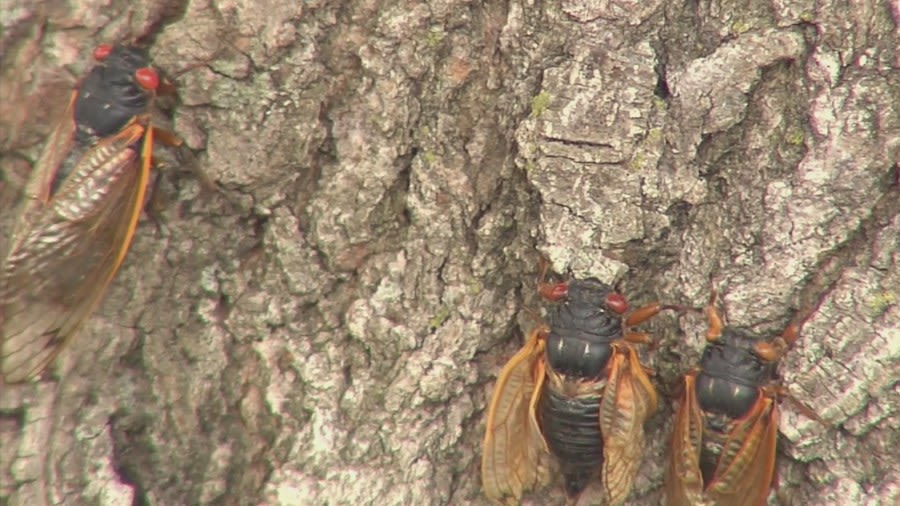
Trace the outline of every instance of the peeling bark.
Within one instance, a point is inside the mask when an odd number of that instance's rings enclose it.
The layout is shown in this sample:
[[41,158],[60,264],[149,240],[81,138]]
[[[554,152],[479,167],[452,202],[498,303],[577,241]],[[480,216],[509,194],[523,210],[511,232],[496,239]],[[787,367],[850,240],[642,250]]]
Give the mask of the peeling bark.
[[[131,251],[105,302],[58,362],[51,380],[4,388],[0,401],[0,503],[18,504],[483,504],[477,471],[486,399],[501,364],[513,354],[541,306],[534,293],[538,256],[548,256],[556,269],[618,282],[635,305],[653,300],[702,306],[712,284],[720,288],[730,322],[779,333],[796,309],[827,295],[780,369],[787,389],[831,424],[819,426],[786,402],[781,423],[780,486],[772,504],[894,505],[899,497],[898,429],[900,334],[900,197],[900,66],[897,3],[729,2],[394,2],[119,2],[45,2],[6,1],[0,9],[0,206],[5,234],[18,190],[95,43],[138,39],[150,44],[152,57],[180,86],[172,126],[197,153],[197,166],[225,190],[211,194],[183,168],[161,164],[162,227],[143,221]],[[648,326],[660,345],[646,354],[662,394],[700,357],[704,321],[688,315],[659,317]],[[666,401],[648,426],[648,445],[630,504],[658,505],[672,406]],[[527,505],[564,501],[558,486],[527,496]]]

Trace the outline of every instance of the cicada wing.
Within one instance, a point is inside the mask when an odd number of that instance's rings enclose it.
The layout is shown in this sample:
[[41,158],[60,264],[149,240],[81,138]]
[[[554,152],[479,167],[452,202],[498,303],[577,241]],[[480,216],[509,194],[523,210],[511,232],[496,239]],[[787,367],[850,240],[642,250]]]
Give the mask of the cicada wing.
[[539,427],[536,415],[536,409],[545,378],[544,349],[544,340],[540,338],[540,330],[534,330],[524,346],[505,366],[498,377],[489,408],[484,441],[481,470],[484,493],[495,504],[517,504],[523,492],[548,482],[550,472],[549,453]]
[[42,372],[77,331],[101,300],[129,248],[140,214],[148,184],[153,138],[152,129],[134,122],[115,136],[102,140],[86,152],[45,205],[33,209],[28,227],[19,232],[0,269],[0,325],[0,371],[6,383],[27,381]]
[[696,373],[689,373],[684,378],[682,395],[676,411],[665,482],[666,499],[669,506],[690,506],[701,503],[703,489],[703,480],[700,467],[700,454],[702,441],[703,421],[702,413],[696,395],[695,387]]
[[[23,195],[10,238],[8,252],[16,248],[16,243],[20,241],[42,208],[46,206],[50,199],[54,181],[70,152],[76,127],[73,117],[74,104],[77,97],[77,92],[73,92],[68,108],[63,118],[50,135],[40,157],[35,164],[27,183],[23,191]],[[0,285],[1,293],[4,285]]]
[[761,395],[749,413],[735,425],[727,439],[713,479],[707,486],[707,497],[714,500],[716,504],[732,504],[736,506],[764,506],[771,489],[774,476],[778,427],[778,409],[774,399],[765,395]]
[[620,343],[614,346],[614,353],[610,360],[607,381],[600,407],[599,419],[604,445],[604,457],[602,469],[602,481],[608,505],[618,505],[624,503],[632,488],[634,479],[643,456],[644,440],[644,423],[657,408],[657,394],[633,347],[626,343]]

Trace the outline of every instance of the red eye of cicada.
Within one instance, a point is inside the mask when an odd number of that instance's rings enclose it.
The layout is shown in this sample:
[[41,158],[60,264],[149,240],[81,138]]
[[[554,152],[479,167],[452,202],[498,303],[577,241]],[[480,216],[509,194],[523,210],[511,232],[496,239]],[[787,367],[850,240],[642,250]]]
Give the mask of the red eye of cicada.
[[619,314],[623,314],[628,310],[628,305],[627,301],[623,295],[616,293],[610,293],[606,298],[606,304],[608,308],[615,312]]
[[95,48],[93,52],[93,56],[95,60],[100,61],[104,60],[111,54],[113,47],[108,44],[100,44]]
[[143,88],[150,91],[154,91],[159,87],[160,81],[159,76],[155,70],[148,67],[144,67],[135,71],[135,78],[138,84]]

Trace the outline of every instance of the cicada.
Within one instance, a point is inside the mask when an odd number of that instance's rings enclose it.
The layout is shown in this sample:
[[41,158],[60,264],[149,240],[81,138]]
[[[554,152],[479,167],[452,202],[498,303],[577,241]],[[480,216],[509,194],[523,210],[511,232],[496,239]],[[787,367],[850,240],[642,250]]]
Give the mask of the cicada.
[[38,376],[70,341],[100,302],[124,259],[134,236],[149,184],[152,153],[155,140],[177,145],[178,138],[151,125],[151,111],[157,94],[165,86],[145,51],[128,45],[101,45],[93,52],[97,62],[74,91],[62,121],[55,127],[25,187],[22,205],[0,267],[0,370],[4,383],[24,382]]
[[646,369],[640,361],[634,344],[651,342],[647,334],[632,331],[631,327],[647,320],[662,310],[677,308],[653,303],[628,314],[628,301],[610,286],[594,278],[567,282],[539,284],[539,292],[545,299],[561,302],[552,309],[547,324],[541,324],[531,331],[524,346],[502,369],[491,399],[483,444],[482,477],[484,494],[496,504],[517,504],[523,492],[547,484],[557,469],[561,473],[569,502],[574,504],[593,479],[600,477],[608,504],[621,504],[630,492],[643,452],[645,422],[657,408],[657,395]]
[[724,506],[764,506],[774,482],[779,414],[778,400],[785,394],[776,379],[777,365],[789,347],[799,338],[801,327],[811,313],[799,313],[780,335],[770,340],[747,329],[723,325],[723,318],[716,308],[716,293],[714,292],[705,310],[708,320],[707,343],[698,368],[686,373],[683,382],[683,390],[676,414],[666,481],[666,493],[669,506],[685,506],[701,504]]

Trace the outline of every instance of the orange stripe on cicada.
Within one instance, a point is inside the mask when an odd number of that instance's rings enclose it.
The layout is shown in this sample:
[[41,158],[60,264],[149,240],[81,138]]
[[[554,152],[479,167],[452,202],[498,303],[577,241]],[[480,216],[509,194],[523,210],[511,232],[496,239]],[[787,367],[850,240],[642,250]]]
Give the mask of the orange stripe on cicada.
[[779,413],[778,400],[784,393],[776,378],[777,365],[787,350],[799,337],[801,327],[812,311],[797,316],[780,336],[770,341],[747,329],[725,326],[722,317],[716,308],[716,294],[714,291],[706,310],[709,323],[706,346],[699,366],[685,375],[681,397],[676,413],[666,479],[667,503],[671,506],[686,506],[698,504],[738,506],[764,506],[774,482]]
[[154,142],[178,143],[176,137],[151,125],[151,109],[161,85],[159,74],[152,68],[145,52],[135,47],[102,45],[93,52],[97,62],[75,89],[64,117],[52,133],[30,176],[9,245],[0,267],[0,384],[26,381],[40,374],[77,332],[102,299],[130,247],[146,195]]
[[539,325],[530,333],[524,346],[505,366],[500,373],[489,406],[481,470],[484,493],[493,502],[499,504],[517,504],[524,492],[549,483],[553,470],[558,469],[563,477],[567,496],[574,503],[591,481],[600,477],[608,504],[621,504],[629,494],[643,453],[644,423],[656,409],[657,395],[632,343],[649,343],[649,336],[629,329],[672,306],[649,305],[625,316],[628,306],[625,298],[608,285],[592,278],[564,283],[541,283],[539,291],[545,299],[562,301],[552,309],[548,325]]

